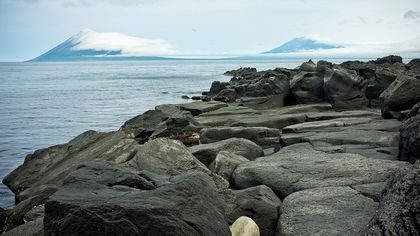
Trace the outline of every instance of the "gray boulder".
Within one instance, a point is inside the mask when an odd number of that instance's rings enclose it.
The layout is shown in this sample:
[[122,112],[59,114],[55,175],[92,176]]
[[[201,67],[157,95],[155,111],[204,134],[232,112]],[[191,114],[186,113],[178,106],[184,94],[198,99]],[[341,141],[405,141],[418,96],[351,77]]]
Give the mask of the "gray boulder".
[[33,221],[28,222],[2,234],[2,236],[44,236],[44,229],[43,218],[40,218]]
[[156,176],[147,172],[138,172],[126,169],[122,169],[101,163],[86,163],[67,177],[63,185],[45,204],[44,230],[46,235],[195,235],[230,235],[229,227],[224,214],[223,205],[218,196],[213,183],[208,175],[198,172],[185,173],[177,176],[169,177]]
[[238,165],[245,162],[248,162],[249,160],[239,155],[225,151],[220,151],[217,155],[214,161],[210,164],[209,169],[213,172],[219,175],[225,179],[229,182],[231,181],[231,177],[233,172]]
[[420,103],[416,103],[418,104],[414,105],[410,112],[402,123],[400,129],[400,138],[398,159],[402,161],[407,161],[413,164],[420,159],[420,111],[419,113],[420,107]]
[[211,128],[205,128],[201,130],[199,134],[200,138],[200,143],[205,144],[212,143],[224,140],[231,138],[244,138],[254,142],[260,146],[264,149],[269,148],[274,148],[277,152],[280,148],[280,129],[261,127],[213,127]]
[[390,65],[387,67],[378,67],[373,78],[369,79],[369,83],[366,91],[366,95],[370,101],[371,107],[379,107],[379,97],[382,92],[386,90],[393,81],[400,75],[404,75],[406,68],[403,63],[396,63]]
[[360,76],[353,70],[348,70],[338,66],[337,66],[332,69],[326,68],[324,78],[324,90],[326,94],[328,100],[331,104],[335,110],[339,111],[351,109],[357,109],[364,108],[368,107],[369,102],[365,94],[366,89],[368,84],[366,79]]
[[365,197],[358,192],[348,187],[324,187],[304,190],[291,194],[285,198],[281,207],[281,211],[277,235],[290,236],[300,235],[301,236],[319,235],[328,236],[359,236],[361,230],[368,222],[378,207],[378,203],[369,198]]
[[260,230],[260,235],[269,236],[275,235],[277,225],[279,216],[279,209],[282,203],[281,202],[271,189],[263,185],[261,185],[242,190],[235,190],[235,194],[237,198],[238,203],[237,208],[227,214],[228,220],[231,225],[237,218],[242,216],[246,216],[254,220],[258,226]]
[[203,172],[210,176],[215,184],[220,197],[224,201],[226,209],[229,209],[233,207],[235,199],[233,193],[229,188],[229,183],[219,175],[213,173],[202,163],[188,151],[187,147],[177,140],[174,140],[162,138],[158,138],[148,142],[142,146],[134,157],[130,161],[119,165],[122,167],[126,167],[137,170],[145,170],[160,174],[174,175],[178,175],[182,173],[194,171],[195,172]]
[[140,147],[134,139],[126,139],[126,134],[123,132],[113,132],[107,133],[92,131],[87,131],[81,134],[66,144],[58,145],[36,151],[26,157],[24,163],[3,179],[3,183],[9,187],[14,193],[18,204],[10,214],[8,218],[8,230],[18,225],[23,223],[23,216],[33,207],[43,203],[46,199],[62,185],[64,179],[68,174],[76,169],[78,165],[84,162],[97,160],[118,163],[126,161],[132,158]]
[[416,77],[414,78],[420,79],[420,59],[413,59],[406,65],[407,67],[406,75],[409,76]]
[[324,97],[325,93],[324,90],[323,79],[317,76],[316,72],[302,72],[297,75],[293,77],[293,78],[290,82],[291,93],[295,96],[297,103],[301,104],[308,103],[313,103],[320,102],[324,101]]
[[260,146],[249,140],[241,138],[232,138],[213,143],[207,144],[203,144],[189,147],[188,150],[200,161],[205,165],[208,166],[214,161],[217,155],[221,151],[226,151],[231,152],[235,154],[243,156],[250,160],[254,160],[259,157],[263,156],[263,150]]
[[211,86],[210,91],[209,89],[208,95],[211,96],[217,95],[221,90],[222,92],[222,90],[227,88],[228,83],[223,83],[219,81],[214,81]]
[[225,89],[221,91],[213,98],[215,101],[228,102],[235,102],[238,95],[236,90],[231,88],[232,89]]
[[135,117],[127,121],[123,125],[119,130],[125,132],[128,137],[134,138],[141,143],[146,142],[155,130],[155,127],[160,123],[168,118],[164,113],[158,110],[148,110],[142,114]]
[[420,223],[420,163],[417,162],[414,169],[406,171],[401,170],[394,173],[388,181],[386,186],[382,194],[379,208],[374,215],[367,226],[363,235],[420,235],[420,229],[419,227]]
[[407,76],[398,76],[396,80],[380,95],[379,99],[382,115],[385,118],[398,118],[396,119],[404,118],[400,111],[409,110],[414,105],[420,101],[420,80],[413,77]]
[[304,71],[305,72],[316,72],[317,70],[317,65],[311,60],[307,61],[309,62],[303,62],[300,66],[298,71],[299,73]]
[[235,170],[232,176],[232,186],[236,189],[243,189],[263,184],[269,186],[282,200],[291,193],[307,189],[320,187],[343,186],[352,186],[370,183],[384,182],[396,170],[402,168],[411,168],[410,164],[405,162],[391,161],[374,159],[351,153],[328,153],[321,151],[316,151],[312,145],[308,143],[301,143],[284,147],[278,152],[272,155],[259,158],[253,161],[240,164]]

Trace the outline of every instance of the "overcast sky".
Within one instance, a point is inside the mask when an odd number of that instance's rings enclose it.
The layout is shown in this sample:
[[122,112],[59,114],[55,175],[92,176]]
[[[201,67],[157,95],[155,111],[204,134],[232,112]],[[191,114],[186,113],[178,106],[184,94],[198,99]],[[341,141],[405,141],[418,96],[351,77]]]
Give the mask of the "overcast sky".
[[[296,37],[309,36],[323,41],[342,44],[379,45],[386,43],[396,43],[414,39],[420,35],[420,0],[213,0],[0,0],[0,61],[21,61],[31,59],[44,53],[86,28],[101,33],[114,32],[163,44],[171,50],[188,55],[231,55],[254,54],[270,50]],[[420,47],[413,51],[420,54]]]

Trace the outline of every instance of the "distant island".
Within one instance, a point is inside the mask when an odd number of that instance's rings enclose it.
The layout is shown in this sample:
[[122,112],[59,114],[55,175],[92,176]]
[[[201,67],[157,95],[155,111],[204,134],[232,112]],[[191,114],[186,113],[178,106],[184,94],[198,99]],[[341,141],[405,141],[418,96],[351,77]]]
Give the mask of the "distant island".
[[342,46],[325,44],[323,43],[319,43],[315,40],[304,37],[297,37],[299,38],[295,38],[290,41],[285,43],[280,46],[268,51],[260,53],[263,54],[268,54],[289,53],[295,53],[299,52],[313,50],[328,49],[341,48],[345,48]]

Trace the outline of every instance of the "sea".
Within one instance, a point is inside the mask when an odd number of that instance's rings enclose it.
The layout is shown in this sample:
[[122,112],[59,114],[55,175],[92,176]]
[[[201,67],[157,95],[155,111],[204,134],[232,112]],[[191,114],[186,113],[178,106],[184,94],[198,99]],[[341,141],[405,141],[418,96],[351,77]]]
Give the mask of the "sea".
[[[246,67],[255,67],[258,71],[278,68],[294,68],[302,63],[304,59],[276,59],[274,60],[164,60],[110,61],[56,62],[34,62],[0,63],[0,176],[1,180],[13,170],[23,163],[26,156],[36,150],[59,144],[66,143],[78,135],[88,130],[93,130],[106,132],[118,130],[126,121],[151,109],[160,104],[177,104],[193,102],[182,98],[183,94],[190,97],[200,96],[203,91],[208,91],[213,81],[228,82],[232,77],[222,75],[225,71]],[[6,186],[0,183],[0,207],[6,209],[13,207],[14,203],[14,195]]]

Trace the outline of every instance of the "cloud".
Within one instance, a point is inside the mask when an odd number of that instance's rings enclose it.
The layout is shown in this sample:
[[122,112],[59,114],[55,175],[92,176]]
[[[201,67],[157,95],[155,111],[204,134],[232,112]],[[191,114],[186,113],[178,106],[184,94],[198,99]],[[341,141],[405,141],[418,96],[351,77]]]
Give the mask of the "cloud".
[[406,12],[405,13],[403,17],[405,19],[420,19],[420,13],[415,11],[410,10]]
[[88,29],[85,29],[71,39],[76,45],[72,47],[72,50],[90,50],[103,51],[101,50],[110,51],[121,51],[122,56],[133,56],[156,55],[173,55],[178,53],[168,41],[160,39],[150,39],[133,37],[121,34],[122,33],[98,33]]

